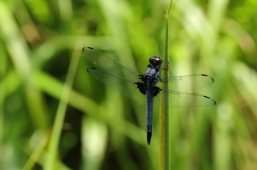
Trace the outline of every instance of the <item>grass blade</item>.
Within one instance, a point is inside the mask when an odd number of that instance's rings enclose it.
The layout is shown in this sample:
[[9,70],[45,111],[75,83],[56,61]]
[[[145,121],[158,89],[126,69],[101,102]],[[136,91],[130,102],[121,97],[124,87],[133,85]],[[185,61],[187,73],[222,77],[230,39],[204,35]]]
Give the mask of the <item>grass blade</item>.
[[[168,97],[168,82],[163,82],[162,85],[162,89],[166,89],[163,91],[162,90],[161,104],[160,123],[160,169],[163,170],[169,170],[169,107],[168,102],[169,104]],[[168,20],[168,14],[170,10],[170,7],[172,3],[172,1],[171,0],[166,14],[165,15],[166,22],[165,35],[164,54],[164,66],[168,66]],[[168,71],[164,71],[163,74],[164,78],[168,78]]]
[[79,62],[79,58],[80,54],[79,51],[75,51],[72,56],[70,64],[65,82],[64,86],[63,87],[63,91],[61,96],[59,105],[57,111],[56,117],[53,128],[52,134],[50,140],[48,158],[47,156],[46,162],[44,166],[44,169],[48,170],[52,170],[55,169],[55,161],[56,159],[58,146],[61,134],[62,127],[65,115],[66,110],[69,100],[69,98],[71,90],[75,75],[77,67]]

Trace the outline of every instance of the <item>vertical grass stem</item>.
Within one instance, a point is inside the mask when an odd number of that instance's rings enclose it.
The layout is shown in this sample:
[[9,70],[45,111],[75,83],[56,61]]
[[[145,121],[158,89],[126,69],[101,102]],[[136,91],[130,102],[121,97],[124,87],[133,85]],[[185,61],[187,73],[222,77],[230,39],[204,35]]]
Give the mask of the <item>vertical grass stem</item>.
[[[169,119],[168,92],[168,86],[167,82],[163,82],[162,85],[162,89],[164,89],[161,94],[162,95],[161,100],[161,106],[160,123],[161,127],[160,128],[160,160],[161,170],[168,170],[169,168],[169,123]],[[168,19],[166,25],[165,38],[164,57],[164,65],[167,66],[168,62]],[[163,71],[163,75],[166,79],[168,76],[168,71]]]

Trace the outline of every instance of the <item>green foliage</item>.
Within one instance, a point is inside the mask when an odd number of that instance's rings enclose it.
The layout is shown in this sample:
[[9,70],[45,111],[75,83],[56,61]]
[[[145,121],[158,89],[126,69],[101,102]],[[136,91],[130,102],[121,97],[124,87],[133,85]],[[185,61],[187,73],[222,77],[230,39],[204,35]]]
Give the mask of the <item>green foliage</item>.
[[[146,142],[145,123],[145,106],[135,103],[90,77],[85,70],[90,66],[80,51],[85,46],[91,46],[105,52],[109,55],[126,64],[144,72],[150,56],[155,55],[163,56],[165,27],[165,15],[169,1],[139,0],[128,1],[108,0],[93,0],[81,1],[61,0],[57,1],[31,0],[0,0],[0,165],[0,169],[40,169],[49,165],[48,169],[122,169],[127,170],[146,169],[159,170],[160,159],[159,144],[159,106],[155,104],[153,132],[153,139],[149,147]],[[218,104],[214,107],[204,108],[170,109],[169,117],[170,127],[170,167],[177,170],[194,169],[214,169],[218,170],[235,169],[257,169],[256,144],[256,132],[257,76],[256,43],[257,39],[256,26],[256,10],[257,2],[253,0],[240,1],[216,0],[205,1],[182,0],[174,1],[170,9],[169,22],[169,43],[170,75],[184,75],[196,73],[205,73],[216,79],[214,84],[198,92],[214,98]],[[80,57],[78,65],[69,63]]]

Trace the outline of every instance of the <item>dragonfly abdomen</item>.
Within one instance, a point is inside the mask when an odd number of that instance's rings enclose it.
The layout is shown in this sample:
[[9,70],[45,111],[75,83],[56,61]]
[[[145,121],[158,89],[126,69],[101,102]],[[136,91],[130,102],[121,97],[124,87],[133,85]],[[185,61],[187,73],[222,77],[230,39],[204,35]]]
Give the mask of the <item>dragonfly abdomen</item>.
[[147,89],[146,90],[146,103],[147,101],[146,108],[146,114],[147,130],[147,143],[150,145],[152,133],[152,125],[153,109],[153,100],[154,96],[151,90]]

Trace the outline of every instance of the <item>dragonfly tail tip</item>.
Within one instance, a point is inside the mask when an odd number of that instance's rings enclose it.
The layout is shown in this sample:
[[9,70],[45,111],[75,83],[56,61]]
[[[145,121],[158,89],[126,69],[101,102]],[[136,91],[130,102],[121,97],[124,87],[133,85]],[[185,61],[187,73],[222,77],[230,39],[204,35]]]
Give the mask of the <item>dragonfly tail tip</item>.
[[147,141],[148,145],[150,145],[152,134],[152,132],[147,132]]

